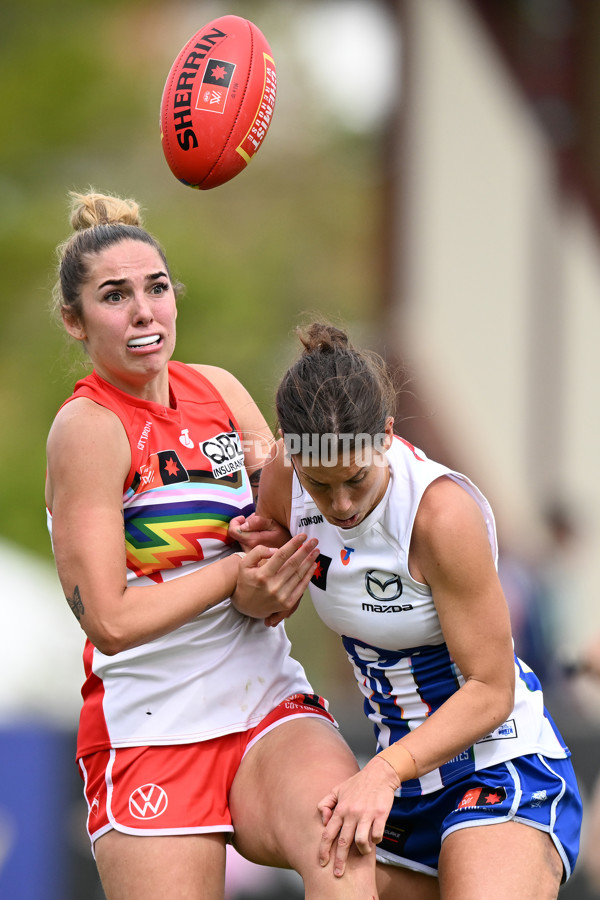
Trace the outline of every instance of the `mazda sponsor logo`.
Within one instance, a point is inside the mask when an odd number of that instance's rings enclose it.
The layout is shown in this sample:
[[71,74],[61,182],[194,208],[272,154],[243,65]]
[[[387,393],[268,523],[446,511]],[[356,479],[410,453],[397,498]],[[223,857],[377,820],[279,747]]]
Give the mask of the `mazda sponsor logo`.
[[365,585],[368,595],[379,603],[387,603],[395,601],[402,595],[403,589],[402,583],[399,575],[377,570],[368,570],[365,576]]

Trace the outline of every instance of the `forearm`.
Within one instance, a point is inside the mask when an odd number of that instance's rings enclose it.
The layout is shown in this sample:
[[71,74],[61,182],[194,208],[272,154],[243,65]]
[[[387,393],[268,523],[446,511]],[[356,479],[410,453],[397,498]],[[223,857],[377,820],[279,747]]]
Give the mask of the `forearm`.
[[128,586],[118,591],[104,590],[102,584],[76,585],[72,596],[66,596],[73,611],[90,640],[104,654],[111,655],[151,641],[174,630],[231,595],[236,586],[240,557],[234,554],[195,571],[156,585]]
[[497,728],[509,715],[514,703],[514,688],[511,684],[492,686],[471,678],[453,695],[416,729],[378,755],[387,761],[396,771],[401,781],[420,776],[437,768],[452,759],[474,743]]

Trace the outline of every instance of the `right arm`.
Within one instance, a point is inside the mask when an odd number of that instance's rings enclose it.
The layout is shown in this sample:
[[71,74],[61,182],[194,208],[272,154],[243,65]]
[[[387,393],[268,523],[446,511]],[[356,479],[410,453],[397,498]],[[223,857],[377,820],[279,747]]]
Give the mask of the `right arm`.
[[[277,529],[289,538],[293,468],[288,457],[284,455],[283,441],[279,440],[274,446],[262,472],[257,508],[257,512],[244,521],[240,518],[231,522],[230,532],[250,554],[242,565],[242,570],[257,548],[257,542],[263,543],[277,533]],[[240,586],[231,599],[241,612],[256,618],[264,618],[267,625],[275,626],[294,612],[313,574],[318,553],[316,540],[312,539],[303,545],[308,555],[297,562],[293,558],[288,567],[289,574],[285,573],[298,588],[293,594],[280,591],[282,598],[278,607],[270,603],[269,607],[262,602],[260,584],[252,594]],[[275,578],[275,569],[280,563],[281,555],[286,553],[286,547],[306,540],[306,535],[298,534],[274,552],[270,560],[261,564],[256,574],[258,579],[261,575]],[[290,572],[293,562],[297,571]]]
[[[48,475],[46,500],[53,517],[53,545],[58,574],[67,600],[88,638],[103,653],[111,655],[163,636],[231,595],[236,587],[241,561],[236,553],[187,575],[160,584],[145,586],[128,586],[122,503],[123,486],[131,461],[129,445],[121,423],[115,414],[87,399],[81,398],[71,402],[59,412],[48,438]],[[259,560],[271,552],[257,547],[245,561],[244,582],[252,583]],[[295,567],[306,552],[297,541],[278,562],[281,569],[293,556]],[[282,588],[279,583],[275,588],[278,600]]]

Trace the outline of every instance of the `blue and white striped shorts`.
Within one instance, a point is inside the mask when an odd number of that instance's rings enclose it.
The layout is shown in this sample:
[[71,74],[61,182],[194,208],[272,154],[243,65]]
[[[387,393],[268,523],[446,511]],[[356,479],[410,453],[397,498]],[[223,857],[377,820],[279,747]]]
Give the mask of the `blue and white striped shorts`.
[[553,759],[534,753],[475,772],[436,792],[416,797],[396,798],[386,825],[384,838],[377,848],[378,862],[401,866],[436,876],[441,843],[450,833],[463,828],[513,820],[539,829],[549,834],[563,862],[563,883],[571,876],[578,855],[582,812],[582,805],[575,774],[570,759]]

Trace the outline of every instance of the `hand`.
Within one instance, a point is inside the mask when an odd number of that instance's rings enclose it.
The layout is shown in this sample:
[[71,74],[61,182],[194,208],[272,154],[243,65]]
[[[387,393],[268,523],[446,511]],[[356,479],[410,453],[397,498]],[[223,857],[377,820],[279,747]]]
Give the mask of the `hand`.
[[297,610],[300,603],[299,599],[294,606],[290,610],[286,612],[274,613],[264,619],[264,624],[269,627],[275,627],[282,621],[288,618]]
[[290,538],[290,532],[273,519],[253,514],[247,518],[240,516],[231,519],[229,527],[229,535],[241,545],[242,549],[247,552],[259,545],[278,548],[284,545]]
[[253,618],[267,619],[273,615],[289,615],[298,604],[315,570],[315,562],[318,552],[316,539],[306,540],[306,534],[300,534],[289,540],[281,549],[276,549],[259,546],[250,551],[242,561],[239,569],[237,585],[231,597],[233,604],[238,611]]
[[366,855],[383,839],[385,825],[394,800],[394,792],[400,785],[400,778],[388,762],[375,756],[361,771],[334,788],[318,805],[324,826],[319,851],[320,865],[328,865],[332,849],[335,842],[334,873],[338,878],[343,875],[349,851],[354,841],[361,854]]

